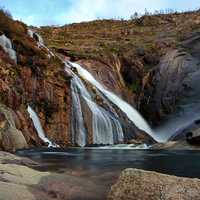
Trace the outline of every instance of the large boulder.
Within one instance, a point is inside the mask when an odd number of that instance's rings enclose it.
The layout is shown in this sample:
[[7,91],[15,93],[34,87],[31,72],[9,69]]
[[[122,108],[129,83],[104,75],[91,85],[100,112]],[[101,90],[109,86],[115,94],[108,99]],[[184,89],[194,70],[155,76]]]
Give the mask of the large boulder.
[[162,174],[154,172],[145,171],[136,169],[127,169],[123,171],[116,184],[112,187],[107,200],[199,200],[200,194],[200,179],[183,178],[172,176]]
[[0,105],[0,143],[2,148],[7,151],[14,151],[17,149],[27,148],[27,143],[24,136],[23,136],[22,132],[17,129],[15,125],[15,122],[13,118],[13,114],[11,110],[5,106],[1,104]]

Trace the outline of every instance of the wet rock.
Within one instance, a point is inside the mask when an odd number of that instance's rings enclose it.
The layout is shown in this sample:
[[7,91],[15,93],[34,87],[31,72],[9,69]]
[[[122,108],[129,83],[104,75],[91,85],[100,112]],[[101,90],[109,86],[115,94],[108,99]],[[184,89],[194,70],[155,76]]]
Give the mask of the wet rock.
[[199,100],[200,88],[197,86],[200,80],[199,59],[195,57],[191,54],[187,52],[187,49],[183,49],[179,48],[181,49],[170,50],[161,60],[159,65],[155,69],[148,73],[143,82],[144,93],[144,97],[141,101],[141,111],[147,119],[151,119],[155,124],[165,117],[169,114],[175,111],[178,105],[186,105],[194,102]]
[[[66,173],[60,174],[48,172],[42,172],[32,169],[27,166],[31,166],[30,161],[25,161],[25,158],[20,158],[11,154],[0,152],[0,199],[5,200],[19,200],[23,199],[28,200],[38,200],[42,199],[49,200],[73,200],[77,199],[82,200],[100,200],[105,199],[105,186],[100,185],[96,186],[91,180],[87,180],[87,178],[79,177],[79,175],[75,176],[70,175]],[[24,160],[26,166],[18,162]]]
[[198,179],[183,178],[172,176],[162,174],[154,172],[150,172],[136,169],[127,169],[123,171],[116,184],[112,187],[110,192],[108,196],[108,200],[166,200],[198,200],[200,195],[200,180]]
[[150,148],[150,149],[159,150],[199,150],[199,146],[190,145],[188,142],[184,141],[169,141],[171,142],[163,143],[159,143],[153,144]]
[[194,145],[198,145],[199,147],[200,143],[200,128],[197,129],[186,133],[186,139],[189,144]]

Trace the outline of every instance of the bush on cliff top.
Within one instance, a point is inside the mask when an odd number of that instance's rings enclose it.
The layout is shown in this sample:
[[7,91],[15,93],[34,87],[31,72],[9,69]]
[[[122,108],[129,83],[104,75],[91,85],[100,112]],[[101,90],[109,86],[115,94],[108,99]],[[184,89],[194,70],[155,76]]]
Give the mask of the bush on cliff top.
[[14,21],[12,18],[12,17],[9,12],[3,9],[0,9],[0,30],[1,32],[6,34],[7,36],[11,38],[15,35],[21,36],[22,35],[27,32],[27,29],[25,24],[19,21]]

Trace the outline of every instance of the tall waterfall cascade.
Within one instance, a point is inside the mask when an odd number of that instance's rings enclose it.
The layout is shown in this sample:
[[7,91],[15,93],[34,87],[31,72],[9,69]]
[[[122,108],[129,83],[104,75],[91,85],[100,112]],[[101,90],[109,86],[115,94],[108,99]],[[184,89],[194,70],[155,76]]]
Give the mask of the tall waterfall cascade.
[[160,140],[159,135],[155,134],[143,117],[142,117],[138,111],[126,102],[116,95],[108,90],[91,75],[93,74],[90,73],[85,69],[79,65],[80,64],[70,62],[70,63],[77,71],[80,77],[81,77],[86,80],[90,83],[105,95],[109,101],[110,101],[115,105],[122,111],[124,112],[129,119],[131,121],[140,129],[146,132],[147,133],[157,141],[159,142]]
[[17,63],[17,56],[15,51],[12,46],[11,40],[8,38],[4,35],[4,34],[0,36],[0,46],[2,46],[2,47],[7,54],[8,52],[8,54],[10,58],[10,59],[14,60],[15,63]]
[[88,106],[92,114],[92,118],[93,140],[93,144],[112,144],[116,143],[123,142],[124,137],[123,135],[123,131],[120,122],[110,113],[103,108],[98,105],[93,101],[91,96],[81,79],[76,75],[74,73],[74,77],[71,81],[72,99],[72,133],[74,140],[73,142],[81,146],[85,146],[87,141],[87,135],[86,130],[84,126],[84,122],[80,99],[84,100],[85,102]]
[[[73,144],[83,147],[87,145],[89,135],[84,118],[84,114],[87,115],[87,113],[83,113],[83,101],[85,106],[86,104],[91,114],[92,136],[92,144],[102,144],[109,145],[123,143],[124,139],[124,135],[122,126],[118,118],[118,114],[112,109],[107,109],[97,104],[90,93],[82,80],[83,79],[92,85],[98,91],[102,98],[106,103],[109,108],[113,108],[113,104],[123,112],[131,122],[140,129],[147,133],[157,141],[159,142],[159,138],[152,130],[144,118],[140,115],[138,111],[126,102],[116,95],[108,90],[99,82],[92,76],[92,74],[78,64],[70,62],[65,62],[60,58],[65,64],[65,70],[67,73],[72,75],[71,83],[72,105],[72,120],[71,124],[72,136],[71,140]],[[28,111],[40,138],[50,146],[53,147],[58,147],[55,145],[46,137],[41,125],[40,121],[37,115],[33,109],[28,105]],[[38,47],[47,49],[50,56],[55,56],[44,44],[41,36],[32,30],[28,30],[28,35],[33,38],[37,41]],[[75,68],[78,74],[73,72],[72,68]]]
[[48,144],[48,147],[58,147],[58,145],[52,143],[45,135],[44,131],[40,122],[40,120],[35,111],[34,111],[29,105],[27,110],[29,114],[31,119],[32,119],[34,126],[37,132],[39,137],[43,142]]

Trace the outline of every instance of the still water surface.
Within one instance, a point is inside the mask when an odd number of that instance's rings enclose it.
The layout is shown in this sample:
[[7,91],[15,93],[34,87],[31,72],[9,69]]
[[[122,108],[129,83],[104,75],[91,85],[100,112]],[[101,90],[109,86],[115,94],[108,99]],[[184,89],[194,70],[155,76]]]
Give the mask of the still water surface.
[[78,171],[85,172],[86,176],[111,172],[117,174],[124,169],[129,168],[135,168],[159,172],[174,175],[188,177],[196,177],[200,178],[200,151],[194,151],[178,150],[174,151],[160,150],[135,150],[127,149],[123,150],[119,149],[83,149],[79,148],[63,149],[33,149],[21,151],[18,151],[17,154],[22,156],[26,156],[40,163],[39,170],[44,171],[54,171],[58,172],[67,171]]

